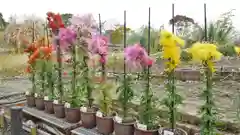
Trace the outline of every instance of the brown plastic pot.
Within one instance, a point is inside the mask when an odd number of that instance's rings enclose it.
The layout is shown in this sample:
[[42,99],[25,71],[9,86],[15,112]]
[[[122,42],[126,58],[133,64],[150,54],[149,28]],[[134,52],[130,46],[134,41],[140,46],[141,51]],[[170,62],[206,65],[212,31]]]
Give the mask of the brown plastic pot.
[[78,123],[80,120],[81,119],[80,108],[65,108],[66,121],[70,123]]
[[134,135],[134,126],[135,122],[130,122],[126,123],[128,122],[120,123],[119,123],[113,119],[114,121],[114,129],[115,135]]
[[44,100],[44,99],[40,97],[36,97],[35,100],[36,108],[39,110],[44,110],[45,109]]
[[53,105],[53,101],[51,100],[46,100],[44,101],[45,107],[45,112],[51,114],[55,113],[54,112]]
[[111,116],[104,117],[100,117],[96,116],[96,125],[98,132],[104,135],[109,135],[113,133],[114,129],[113,122],[114,124],[113,120],[113,117]]
[[54,115],[58,118],[64,118],[65,116],[65,111],[64,104],[53,104],[54,111]]
[[36,103],[35,105],[35,97],[32,95],[26,95],[27,105],[29,107],[35,107]]
[[[188,133],[187,132],[180,128],[176,128],[174,132],[174,135],[188,135]],[[170,131],[171,131],[170,128],[162,128],[159,130],[159,134],[161,135],[165,135],[163,134],[165,130]]]
[[134,135],[158,135],[159,133],[158,134],[159,129],[151,130],[143,130],[138,128],[136,124],[134,125],[135,129]]
[[81,110],[81,118],[82,124],[84,128],[91,129],[95,127],[96,127],[96,109],[94,108],[88,108],[86,112],[82,112]]

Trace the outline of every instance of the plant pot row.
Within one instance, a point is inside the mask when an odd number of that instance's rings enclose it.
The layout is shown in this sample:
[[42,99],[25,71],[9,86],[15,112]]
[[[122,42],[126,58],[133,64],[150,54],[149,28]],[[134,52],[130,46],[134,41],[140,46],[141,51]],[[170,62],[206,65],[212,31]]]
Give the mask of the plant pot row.
[[27,104],[29,107],[35,107],[39,110],[43,110],[47,113],[49,114],[53,114],[58,118],[66,118],[66,121],[71,123],[75,123],[79,122],[81,117],[80,113],[80,109],[74,108],[67,108],[62,104],[57,103],[51,100],[44,100],[44,98],[39,97],[35,97],[31,95],[28,95],[26,96]]
[[[54,103],[53,101],[47,100],[29,95],[26,96],[27,101],[27,105],[30,107],[35,107],[39,110],[43,110],[47,113],[49,114],[53,114],[58,118],[65,118],[67,122],[72,123],[76,123],[80,121],[81,119],[82,125],[85,128],[91,129],[96,127],[99,133],[106,135],[113,134],[111,133],[115,132],[115,135],[164,135],[172,135],[170,134],[164,134],[163,130],[164,131],[169,129],[144,130],[146,129],[139,128],[135,121],[127,122],[122,122],[118,120],[117,121],[117,117],[111,116],[103,117],[100,112],[97,111],[97,108],[88,108],[84,107],[80,109],[81,108],[67,108],[62,104]],[[178,132],[173,135],[188,135],[185,131],[181,129],[177,129],[176,131]]]

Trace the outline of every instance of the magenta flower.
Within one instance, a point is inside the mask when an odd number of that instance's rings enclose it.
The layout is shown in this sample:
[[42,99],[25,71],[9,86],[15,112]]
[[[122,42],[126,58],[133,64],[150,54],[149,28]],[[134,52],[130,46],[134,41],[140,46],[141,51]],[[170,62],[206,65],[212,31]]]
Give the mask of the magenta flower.
[[132,68],[145,68],[149,66],[152,66],[153,62],[152,58],[149,57],[145,49],[139,44],[135,44],[135,45],[127,47],[126,49],[125,47],[124,53],[125,61],[128,66]]
[[97,55],[96,54],[100,56],[101,57],[100,60],[101,63],[105,63],[106,62],[106,58],[108,51],[108,39],[104,36],[96,34],[97,35],[92,36],[92,38],[93,39],[89,40],[88,45],[88,49],[93,55]]
[[[60,40],[60,43],[61,49],[65,50],[69,49],[69,48],[76,40],[77,36],[76,32],[68,28],[60,28],[59,30],[59,34],[58,36]],[[56,48],[56,46],[54,43],[54,48]]]

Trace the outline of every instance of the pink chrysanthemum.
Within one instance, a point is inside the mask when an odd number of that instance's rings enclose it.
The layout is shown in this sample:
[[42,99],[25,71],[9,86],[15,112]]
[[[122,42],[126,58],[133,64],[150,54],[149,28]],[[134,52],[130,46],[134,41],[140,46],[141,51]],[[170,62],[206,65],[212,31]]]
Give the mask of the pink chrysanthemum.
[[108,50],[108,40],[105,36],[99,35],[94,35],[90,41],[89,39],[88,45],[88,49],[93,55],[97,55],[96,54],[100,56],[100,61],[101,63],[105,63],[106,62],[106,58]]
[[[59,30],[59,34],[58,36],[60,41],[60,45],[61,49],[66,50],[76,41],[77,36],[76,32],[68,28],[60,28]],[[54,43],[54,47],[56,50],[56,46]]]
[[125,61],[127,65],[131,68],[145,68],[149,66],[152,66],[153,62],[153,59],[149,57],[145,49],[139,44],[135,44],[135,45],[127,47],[126,49],[125,47],[124,53]]

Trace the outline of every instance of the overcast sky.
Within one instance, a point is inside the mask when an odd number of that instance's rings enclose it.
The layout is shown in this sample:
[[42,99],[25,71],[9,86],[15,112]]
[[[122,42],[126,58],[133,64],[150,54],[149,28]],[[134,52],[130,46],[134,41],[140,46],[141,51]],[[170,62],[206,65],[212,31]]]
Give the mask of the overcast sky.
[[200,23],[203,23],[203,3],[206,2],[207,4],[207,9],[208,21],[216,19],[222,13],[230,10],[231,9],[236,9],[234,12],[235,16],[234,19],[234,23],[236,27],[240,27],[240,9],[237,8],[239,1],[235,0],[171,0],[4,0],[0,6],[0,10],[3,14],[5,19],[8,19],[10,15],[16,15],[20,16],[24,14],[34,14],[41,17],[45,17],[45,12],[50,11],[64,13],[70,13],[79,14],[92,12],[96,18],[99,12],[102,16],[102,20],[112,20],[112,22],[116,22],[123,23],[123,11],[127,9],[127,25],[132,28],[137,28],[144,24],[147,24],[148,18],[148,7],[151,7],[152,17],[151,22],[154,27],[158,27],[162,24],[166,24],[171,17],[171,3],[175,2],[175,14],[179,14],[184,15],[191,17]]

